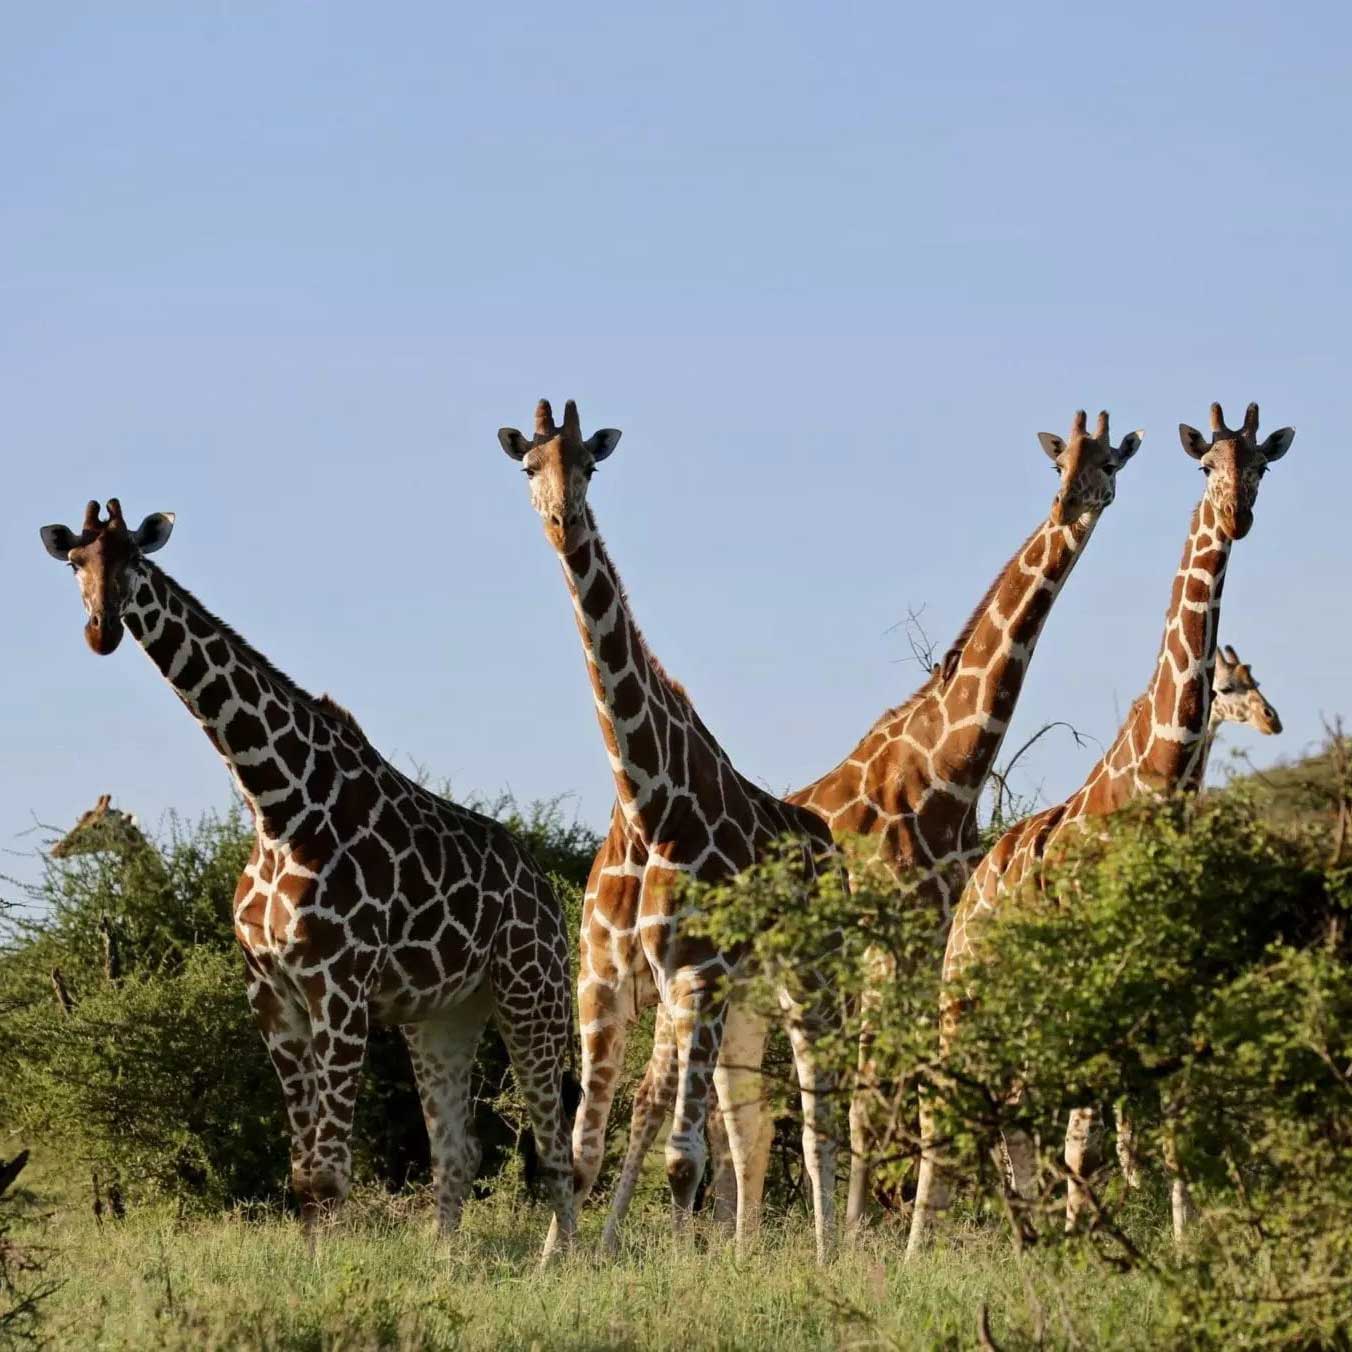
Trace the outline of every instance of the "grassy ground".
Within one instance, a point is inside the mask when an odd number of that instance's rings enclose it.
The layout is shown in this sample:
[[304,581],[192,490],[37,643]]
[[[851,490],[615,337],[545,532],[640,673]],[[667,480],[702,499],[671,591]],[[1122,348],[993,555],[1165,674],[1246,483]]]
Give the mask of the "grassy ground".
[[535,1268],[547,1217],[537,1208],[500,1197],[470,1205],[463,1230],[449,1243],[436,1242],[422,1201],[358,1195],[323,1237],[314,1259],[307,1257],[297,1224],[283,1215],[188,1220],[140,1209],[120,1224],[95,1222],[86,1198],[63,1203],[36,1173],[30,1185],[31,1234],[52,1247],[60,1290],[47,1302],[44,1332],[58,1347],[237,1349],[772,1347],[778,1349],[976,1347],[978,1309],[987,1303],[995,1339],[1005,1349],[1023,1344],[1032,1325],[1028,1292],[1035,1291],[1051,1345],[1158,1347],[1156,1294],[1145,1278],[1110,1278],[1089,1270],[1055,1279],[1040,1261],[1018,1262],[1000,1231],[968,1231],[916,1265],[902,1267],[898,1235],[882,1232],[823,1271],[816,1267],[806,1224],[777,1222],[742,1263],[711,1229],[676,1243],[656,1209],[632,1217],[625,1254],[612,1264],[597,1253],[598,1213],[589,1207],[579,1250],[547,1273]]

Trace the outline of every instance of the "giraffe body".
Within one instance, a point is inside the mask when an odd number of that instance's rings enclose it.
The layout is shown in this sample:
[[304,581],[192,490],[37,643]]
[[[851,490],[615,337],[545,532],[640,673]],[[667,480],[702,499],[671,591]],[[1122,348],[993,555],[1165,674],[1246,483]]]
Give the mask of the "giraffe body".
[[[835,838],[871,837],[878,856],[899,879],[908,904],[932,914],[940,934],[980,853],[976,807],[1004,737],[1039,637],[1051,607],[1115,493],[1116,475],[1139,447],[1142,433],[1134,432],[1112,447],[1105,413],[1091,437],[1080,411],[1067,441],[1046,432],[1039,437],[1059,482],[1048,516],[1002,569],[943,659],[909,700],[882,715],[848,756],[824,776],[787,797],[825,820]],[[603,1154],[606,1121],[621,1065],[627,1025],[656,994],[616,953],[615,936],[633,932],[639,902],[626,856],[631,844],[618,804],[588,882],[580,941],[579,1003],[582,1028],[584,1096],[574,1125],[574,1164],[583,1178],[594,1178]],[[718,1212],[728,1216],[737,1205],[730,1182],[735,1172],[742,1180],[743,1209],[749,1222],[758,1216],[772,1133],[759,1074],[767,1031],[743,1010],[738,1013],[736,1047],[727,1051],[717,1079],[724,1122],[737,1115],[739,1143],[747,1159],[733,1168],[720,1167],[714,1184]],[[847,1223],[856,1227],[864,1209],[872,1131],[862,1093],[851,1104],[851,1173]],[[658,1018],[654,1065],[664,1064],[666,1023]],[[639,1092],[646,1103],[653,1091],[646,1083]],[[860,1059],[869,1058],[866,1035]]]
[[[596,712],[618,792],[608,845],[594,864],[584,909],[583,930],[592,936],[589,964],[579,980],[579,1016],[583,1031],[583,1097],[577,1121],[582,1125],[608,1110],[629,1020],[645,1001],[656,999],[665,1035],[635,1103],[628,1149],[607,1222],[604,1242],[613,1248],[645,1154],[672,1107],[675,1121],[665,1151],[675,1221],[680,1226],[690,1211],[706,1159],[704,1136],[708,1097],[728,1017],[724,986],[743,958],[686,933],[678,926],[679,880],[724,881],[761,860],[785,838],[798,842],[807,879],[832,852],[830,833],[814,813],[776,798],[741,775],[700,718],[686,692],[663,671],[635,625],[620,581],[586,504],[586,486],[598,463],[612,452],[620,433],[606,429],[583,441],[575,405],[569,400],[562,429],[555,426],[549,404],[540,401],[533,439],[506,427],[499,432],[500,443],[531,479],[532,499],[561,562],[588,667]],[[813,1191],[819,1256],[830,1247],[834,1170],[828,1085],[811,1057],[811,1014],[784,998],[804,1108],[804,1148]],[[595,900],[603,886],[627,897],[623,914],[598,913]],[[577,1164],[577,1195],[583,1197],[596,1178],[590,1156]],[[738,1134],[743,1119],[724,1114],[737,1160],[751,1153]],[[607,1051],[604,1065],[594,1055],[598,1045]]]
[[50,526],[42,533],[50,551],[76,569],[89,618],[85,633],[96,652],[113,652],[125,626],[173,688],[225,761],[254,818],[256,843],[235,895],[235,931],[247,965],[249,1001],[283,1089],[292,1138],[292,1182],[308,1224],[325,1204],[345,1197],[350,1183],[350,1129],[370,1019],[400,1026],[411,1051],[429,1133],[442,1230],[455,1226],[479,1156],[469,1132],[468,1071],[483,1027],[493,1017],[502,1032],[530,1112],[557,1226],[566,1239],[573,1231],[570,1160],[562,1114],[561,1081],[569,1056],[570,1018],[566,940],[562,911],[542,871],[502,825],[433,794],[388,764],[339,705],[301,689],[145,556],[167,539],[172,519],[152,517],[132,533],[113,499],[105,523],[92,502],[81,533]]
[[[958,980],[971,947],[972,936],[993,917],[1003,901],[1056,857],[1059,844],[1091,820],[1111,814],[1139,795],[1198,791],[1207,758],[1220,606],[1230,548],[1250,530],[1259,481],[1268,464],[1286,453],[1294,434],[1288,427],[1257,443],[1258,408],[1250,404],[1241,432],[1226,429],[1219,405],[1212,405],[1212,442],[1185,424],[1179,429],[1186,451],[1201,462],[1209,483],[1193,515],[1180,566],[1175,576],[1155,672],[1145,693],[1134,702],[1117,736],[1081,786],[1069,799],[1028,817],[1010,828],[984,857],[966,884],[950,930],[943,966],[944,981]],[[933,1214],[947,1206],[947,1182],[932,1143],[923,1155],[908,1250],[919,1249]],[[1016,1191],[1026,1195],[1031,1185],[1027,1142],[1010,1140],[1011,1181]],[[1082,1118],[1071,1124],[1078,1143],[1087,1135]],[[945,1018],[951,1035],[952,1010]]]

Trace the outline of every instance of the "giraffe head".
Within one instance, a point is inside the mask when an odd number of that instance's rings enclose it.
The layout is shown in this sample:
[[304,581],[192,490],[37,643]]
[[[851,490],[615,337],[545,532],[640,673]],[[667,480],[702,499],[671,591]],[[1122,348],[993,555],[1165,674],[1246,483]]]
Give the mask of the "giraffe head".
[[1039,433],[1039,441],[1061,479],[1049,518],[1055,526],[1067,525],[1087,515],[1096,517],[1114,500],[1116,473],[1138,449],[1144,434],[1139,430],[1128,434],[1116,449],[1110,444],[1108,412],[1102,410],[1098,416],[1095,435],[1088,435],[1085,410],[1078,410],[1073,420],[1068,442],[1051,433]]
[[1249,725],[1264,735],[1273,735],[1282,732],[1281,720],[1272,705],[1263,697],[1248,665],[1244,664],[1231,646],[1218,647],[1216,652],[1211,713],[1212,724],[1226,721]]
[[92,809],[84,813],[74,827],[51,848],[50,856],[55,859],[66,859],[115,849],[122,845],[138,842],[141,838],[135,816],[110,807],[110,794],[102,794]]
[[515,428],[500,428],[497,436],[506,454],[520,463],[529,481],[532,504],[544,523],[547,537],[557,550],[570,550],[585,528],[587,487],[597,464],[613,452],[622,433],[615,429],[600,429],[584,441],[575,401],[567,400],[562,428],[556,427],[549,402],[543,399],[537,403],[534,438],[527,438]]
[[1259,408],[1257,403],[1249,403],[1241,430],[1232,431],[1225,424],[1221,406],[1215,402],[1211,406],[1212,437],[1209,443],[1194,427],[1180,423],[1180,438],[1187,453],[1199,461],[1208,481],[1205,496],[1217,514],[1222,532],[1231,540],[1243,539],[1251,527],[1259,483],[1269,464],[1286,453],[1295,435],[1294,429],[1287,427],[1272,433],[1260,444],[1257,439]]
[[174,523],[173,513],[154,513],[146,517],[137,530],[128,529],[118,499],[107,500],[107,520],[101,520],[97,501],[89,501],[81,531],[77,533],[63,525],[49,525],[40,529],[43,542],[51,556],[68,564],[75,573],[88,619],[84,631],[89,646],[100,655],[113,653],[123,635],[122,611],[133,589],[133,580],[141,557],[161,548],[168,540]]

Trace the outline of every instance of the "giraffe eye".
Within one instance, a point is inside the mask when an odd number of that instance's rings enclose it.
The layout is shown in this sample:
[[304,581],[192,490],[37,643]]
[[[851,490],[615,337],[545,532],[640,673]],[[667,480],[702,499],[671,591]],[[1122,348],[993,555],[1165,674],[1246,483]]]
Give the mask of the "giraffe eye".
[[528,479],[533,479],[536,473],[536,469],[529,467],[523,467],[523,472]]

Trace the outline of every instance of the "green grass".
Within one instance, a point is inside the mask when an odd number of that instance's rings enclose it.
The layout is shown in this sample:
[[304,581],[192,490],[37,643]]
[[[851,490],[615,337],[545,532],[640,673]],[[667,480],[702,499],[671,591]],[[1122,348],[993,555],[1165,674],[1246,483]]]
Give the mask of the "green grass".
[[547,1218],[541,1209],[503,1195],[469,1205],[463,1230],[447,1243],[435,1240],[424,1198],[358,1194],[321,1238],[315,1258],[307,1257],[298,1224],[282,1214],[183,1220],[153,1209],[134,1210],[125,1222],[96,1224],[86,1198],[63,1202],[40,1176],[30,1183],[28,1234],[53,1248],[52,1272],[63,1284],[46,1305],[44,1332],[57,1346],[120,1349],[429,1349],[745,1347],[800,1348],[916,1348],[977,1346],[977,1310],[987,1304],[996,1341],[1005,1349],[1026,1344],[1032,1326],[1030,1288],[1043,1312],[1049,1345],[1158,1347],[1162,1300],[1147,1278],[1112,1276],[1092,1267],[1054,1277],[1049,1261],[1016,1258],[999,1228],[966,1231],[917,1264],[902,1266],[900,1235],[881,1231],[822,1271],[816,1267],[805,1222],[773,1222],[751,1255],[739,1263],[719,1233],[705,1226],[678,1242],[655,1206],[631,1218],[623,1256],[611,1263],[598,1253],[600,1207],[588,1207],[579,1248],[544,1274],[536,1262]]

